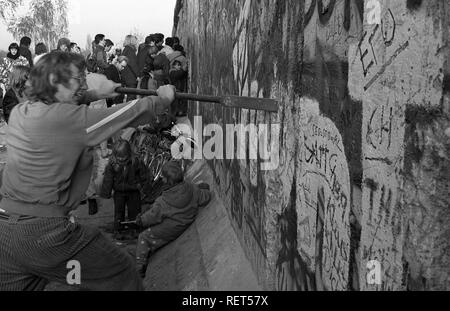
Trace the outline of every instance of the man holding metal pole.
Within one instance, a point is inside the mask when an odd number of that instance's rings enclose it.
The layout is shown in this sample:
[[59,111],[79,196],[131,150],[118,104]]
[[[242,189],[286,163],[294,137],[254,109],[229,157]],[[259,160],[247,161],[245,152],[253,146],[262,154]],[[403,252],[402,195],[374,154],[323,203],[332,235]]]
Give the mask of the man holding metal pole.
[[92,172],[92,156],[87,150],[112,136],[123,128],[155,123],[158,115],[167,111],[175,96],[174,88],[170,85],[159,88],[157,97],[147,97],[111,108],[91,109],[84,105],[78,105],[79,101],[94,100],[115,96],[114,90],[118,85],[100,76],[97,91],[86,93],[86,65],[83,58],[76,54],[53,52],[44,56],[33,69],[30,76],[30,101],[16,106],[11,114],[7,136],[8,158],[3,177],[1,192],[3,199],[0,204],[0,290],[43,290],[49,281],[64,283],[67,279],[69,262],[78,262],[81,269],[79,287],[93,290],[142,290],[142,284],[131,257],[118,248],[97,229],[69,222],[69,212],[77,208],[87,189]]

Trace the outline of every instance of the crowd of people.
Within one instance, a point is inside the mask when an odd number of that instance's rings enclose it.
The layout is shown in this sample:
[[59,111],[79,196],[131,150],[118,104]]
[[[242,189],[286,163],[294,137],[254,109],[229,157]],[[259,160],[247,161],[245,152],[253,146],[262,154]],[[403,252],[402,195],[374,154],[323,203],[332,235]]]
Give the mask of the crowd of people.
[[[123,48],[114,48],[114,43],[103,34],[96,35],[86,58],[88,72],[102,74],[111,80],[125,87],[156,90],[159,86],[173,84],[178,92],[185,92],[187,88],[188,70],[188,63],[184,49],[178,37],[170,37],[166,38],[159,32],[146,37],[144,42],[139,45],[137,37],[129,34],[124,39]],[[5,116],[5,107],[10,107],[25,100],[22,90],[16,86],[23,85],[23,81],[14,83],[10,79],[13,75],[25,78],[24,67],[32,68],[50,49],[42,42],[35,44],[34,56],[30,49],[31,43],[31,38],[26,36],[20,40],[20,44],[13,43],[9,46],[7,56],[0,62],[0,105],[6,99],[6,105],[2,105]],[[61,38],[57,44],[56,51],[68,52],[82,54],[81,50],[77,43],[71,41],[67,38]],[[174,115],[179,116],[185,116],[187,112],[187,103],[183,101],[175,101],[172,108]],[[108,100],[108,107],[121,103],[125,100],[134,100],[136,96],[119,96]],[[21,70],[22,74],[12,72]],[[4,96],[9,90],[9,96]]]
[[[6,135],[8,158],[1,180],[0,229],[0,290],[43,290],[49,281],[66,282],[67,263],[75,259],[82,265],[81,288],[97,290],[141,290],[149,257],[156,250],[177,238],[195,220],[199,207],[207,204],[212,199],[208,184],[194,185],[184,180],[183,172],[179,163],[175,161],[168,162],[162,167],[161,178],[165,186],[163,192],[149,208],[142,210],[140,204],[141,187],[149,178],[153,178],[131,150],[129,142],[116,136],[124,129],[145,126],[157,128],[166,115],[186,115],[186,103],[176,103],[175,91],[186,91],[188,64],[184,50],[178,38],[166,38],[161,34],[151,34],[139,46],[135,35],[126,36],[123,49],[114,48],[114,43],[99,33],[92,44],[92,49],[85,58],[78,45],[66,38],[59,39],[56,50],[51,51],[42,43],[36,44],[34,58],[30,50],[31,40],[28,36],[10,45],[8,54],[0,65],[1,101],[4,119],[8,124]],[[140,229],[134,261],[96,228],[80,225],[70,215],[84,201],[89,200],[89,214],[94,215],[98,211],[95,192],[106,199],[114,195],[115,231],[123,219],[127,208],[129,220],[134,220]],[[100,186],[89,195],[93,184],[94,148],[111,144],[112,153],[104,156],[109,159]],[[155,90],[158,95],[149,97],[121,96],[114,91],[120,86]]]

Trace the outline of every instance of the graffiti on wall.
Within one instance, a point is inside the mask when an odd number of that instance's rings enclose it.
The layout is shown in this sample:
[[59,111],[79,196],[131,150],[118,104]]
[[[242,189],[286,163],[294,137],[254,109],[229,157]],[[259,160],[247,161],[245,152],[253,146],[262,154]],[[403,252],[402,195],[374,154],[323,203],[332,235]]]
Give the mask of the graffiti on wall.
[[281,248],[277,266],[278,289],[345,290],[348,285],[350,250],[350,179],[348,166],[340,133],[331,120],[320,115],[318,102],[307,98],[301,98],[300,103],[304,110],[301,117],[301,125],[304,130],[301,134],[303,138],[300,144],[297,173],[291,194],[291,201],[279,219]]
[[248,85],[250,64],[249,63],[249,52],[250,46],[249,41],[250,39],[248,35],[250,11],[252,2],[252,0],[245,0],[244,4],[240,11],[239,19],[237,24],[235,27],[235,42],[233,48],[233,52],[232,56],[233,60],[234,76],[235,81],[238,87],[239,93],[242,97],[243,94],[248,95]]
[[[402,60],[410,45],[408,36],[399,28],[404,26],[402,20],[402,9],[397,2],[392,2],[382,6],[381,25],[366,25],[363,35],[357,45],[356,52],[357,61],[353,63],[353,77],[359,77],[358,87],[363,97],[362,156],[364,170],[363,175],[362,198],[361,265],[360,278],[361,290],[371,289],[398,290],[402,279],[402,222],[400,210],[403,162],[404,110],[406,97],[400,95],[392,91],[399,82],[396,67]],[[376,260],[381,263],[382,275],[382,285],[367,285],[364,265],[371,260]]]
[[[391,95],[383,99],[375,97],[374,102],[365,106],[363,122],[363,161],[365,168],[363,176],[363,215],[362,248],[362,261],[378,260],[382,264],[383,278],[383,284],[376,288],[386,290],[396,290],[401,282],[402,274],[402,254],[401,250],[402,228],[401,212],[399,208],[401,200],[401,185],[403,165],[404,110],[402,103],[395,96]],[[361,279],[364,289],[367,284]]]
[[294,175],[289,203],[277,220],[280,238],[280,248],[276,264],[276,275],[277,279],[276,286],[276,290],[281,291],[311,291],[324,289],[322,277],[320,273],[321,269],[313,270],[309,269],[310,261],[307,256],[300,256],[298,245],[298,236],[297,229],[298,217],[296,208],[297,200],[296,178]]
[[[307,96],[316,99],[319,103],[321,113],[332,120],[341,134],[345,151],[350,168],[351,180],[360,187],[362,179],[361,150],[362,103],[354,100],[349,96],[348,83],[348,77],[349,65],[347,56],[350,42],[361,36],[362,28],[363,7],[359,6],[360,1],[339,1],[323,5],[333,5],[332,15],[323,25],[318,17],[319,13],[312,9],[314,18],[306,15],[310,21],[305,31],[305,51],[302,69],[302,96]],[[350,22],[346,28],[342,25],[346,15]],[[313,24],[312,20],[317,21]]]
[[249,234],[252,238],[250,244],[256,244],[255,246],[259,248],[259,252],[266,258],[266,254],[267,234],[265,230],[266,213],[265,210],[265,191],[266,191],[260,170],[257,173],[257,177],[256,185],[250,185],[250,193],[255,193],[250,198],[250,204],[247,204],[244,209],[244,216],[245,222],[249,232]]
[[324,287],[333,290],[342,290],[347,288],[348,279],[350,248],[350,206],[351,202],[349,169],[340,132],[331,120],[307,110],[308,108],[319,104],[314,101],[306,98],[301,101],[302,107],[305,107],[305,114],[302,118],[302,126],[305,130],[303,134],[303,139],[301,143],[299,176],[298,183],[299,191],[298,224],[300,253],[305,254],[315,262],[315,268],[311,264],[308,268],[316,271],[321,268],[323,277]]
[[364,78],[364,91],[366,91],[384,74],[386,70],[395,60],[395,59],[407,49],[410,41],[406,40],[397,45],[392,45],[395,39],[398,31],[397,28],[397,22],[393,11],[388,7],[384,7],[381,20],[381,25],[374,25],[365,30],[361,39],[358,45],[358,50],[360,62],[363,70]]

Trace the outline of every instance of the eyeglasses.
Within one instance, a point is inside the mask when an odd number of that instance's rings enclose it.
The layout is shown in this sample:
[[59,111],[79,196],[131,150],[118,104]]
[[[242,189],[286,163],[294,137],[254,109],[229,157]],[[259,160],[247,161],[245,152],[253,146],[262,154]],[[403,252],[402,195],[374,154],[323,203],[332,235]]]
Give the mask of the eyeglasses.
[[85,80],[86,82],[86,77],[84,76],[71,76],[72,79],[77,80],[80,84],[84,84]]

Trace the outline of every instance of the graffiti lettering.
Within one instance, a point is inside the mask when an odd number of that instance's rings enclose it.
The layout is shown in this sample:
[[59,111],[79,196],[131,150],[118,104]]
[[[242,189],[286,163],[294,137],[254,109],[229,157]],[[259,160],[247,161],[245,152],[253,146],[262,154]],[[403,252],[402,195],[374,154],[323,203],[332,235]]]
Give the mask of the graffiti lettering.
[[281,290],[312,291],[325,289],[322,278],[322,261],[323,229],[324,220],[323,216],[325,212],[323,207],[324,199],[316,206],[323,211],[316,217],[316,237],[316,244],[321,246],[316,249],[317,255],[315,261],[315,271],[312,271],[308,268],[311,263],[307,261],[307,255],[304,259],[299,253],[297,245],[297,213],[295,208],[295,204],[297,196],[295,188],[296,178],[294,178],[293,187],[291,194],[290,202],[284,213],[279,217],[280,237],[281,247],[276,265],[277,271],[277,290]]
[[394,40],[396,28],[396,24],[393,13],[389,8],[388,10],[386,10],[383,18],[381,22],[381,30],[384,42],[386,46],[388,46],[392,45],[393,40]]
[[[349,212],[350,208],[350,182],[345,153],[343,152],[342,139],[335,125],[330,119],[320,116],[310,116],[304,119],[304,129],[301,156],[302,164],[299,175],[300,205],[298,212],[299,217],[298,228],[299,239],[302,243],[298,245],[300,256],[305,264],[307,258],[311,260],[303,274],[309,276],[304,280],[308,286],[314,285],[316,290],[342,290],[346,288],[348,277],[350,246]],[[306,110],[310,103],[305,102]]]
[[[393,191],[385,185],[382,185],[380,189],[379,185],[375,183],[371,179],[366,179],[365,183],[365,187],[370,190],[369,195],[369,224],[373,221],[381,222],[384,217],[384,225],[388,227],[391,217],[391,212],[393,205]],[[378,213],[378,219],[374,220],[375,195],[379,194],[380,196],[379,206]],[[378,192],[379,188],[381,192]]]
[[377,65],[377,61],[376,56],[374,51],[373,42],[374,37],[380,25],[376,25],[374,31],[368,37],[368,31],[364,32],[363,36],[358,46],[360,55],[360,60],[362,65],[364,77],[368,75],[370,69],[376,65]]
[[[383,147],[387,150],[389,150],[391,146],[392,140],[393,111],[393,107],[387,108],[383,105],[380,110],[379,106],[372,112],[371,117],[367,126],[367,131],[366,140],[369,145],[376,149]],[[388,110],[388,112],[384,111]],[[388,114],[387,116],[384,114]]]
[[335,145],[339,150],[340,148],[339,146],[341,142],[340,139],[337,134],[332,134],[329,129],[323,128],[318,127],[315,123],[311,127],[310,137],[321,137],[329,141]]

